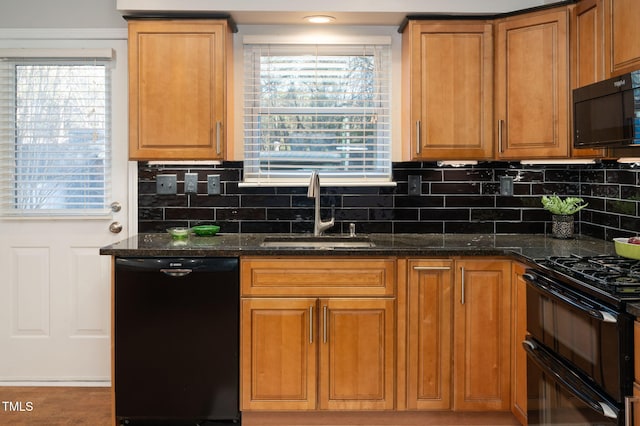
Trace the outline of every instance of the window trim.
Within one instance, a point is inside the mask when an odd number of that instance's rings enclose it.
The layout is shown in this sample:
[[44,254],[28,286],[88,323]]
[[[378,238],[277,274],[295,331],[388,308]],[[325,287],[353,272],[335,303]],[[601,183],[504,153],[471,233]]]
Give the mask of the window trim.
[[[397,133],[394,129],[394,123],[398,123],[397,110],[397,102],[393,94],[398,92],[396,88],[397,71],[396,67],[397,57],[394,47],[399,47],[397,38],[391,35],[379,35],[382,27],[372,30],[377,34],[363,35],[372,31],[371,27],[363,31],[359,31],[358,35],[348,34],[343,34],[344,28],[327,34],[309,33],[296,33],[291,35],[259,34],[242,34],[242,27],[236,43],[236,54],[244,59],[244,44],[271,45],[285,44],[289,47],[296,45],[332,45],[339,49],[338,45],[366,45],[370,46],[385,45],[389,48],[386,61],[388,67],[385,71],[388,77],[389,88],[387,106],[388,119],[386,123],[388,136],[388,144],[383,150],[388,165],[383,177],[376,173],[372,173],[368,176],[353,178],[347,176],[333,177],[325,173],[321,180],[323,186],[397,186],[393,180],[392,169],[393,159],[398,151],[393,141]],[[239,183],[239,187],[284,186],[307,186],[308,178],[299,176],[290,178],[286,177],[256,176],[249,177],[245,175]],[[245,134],[245,116],[244,79],[245,73],[244,66],[240,66],[237,75],[243,77],[236,80],[236,88],[242,100],[236,110],[241,112],[236,116],[243,117],[235,123],[239,134]],[[245,151],[246,144],[244,138],[239,138],[236,152],[244,157],[246,169],[248,159],[242,155]],[[390,31],[384,27],[384,32]],[[239,144],[242,148],[238,149]]]
[[[113,117],[112,104],[114,95],[112,87],[115,49],[111,48],[0,48],[0,57],[16,64],[71,65],[75,63],[87,64],[92,61],[105,67],[107,81],[104,83],[107,93],[105,109],[105,147],[108,155],[103,166],[104,172],[103,179],[104,185],[104,206],[87,209],[72,209],[68,208],[58,209],[18,209],[10,200],[13,196],[9,193],[4,193],[4,189],[10,189],[16,182],[13,171],[3,171],[0,186],[0,219],[34,219],[38,220],[61,219],[93,219],[102,220],[113,216],[109,206],[112,193],[112,184],[111,167],[113,144]],[[8,142],[3,146],[4,142],[0,142],[0,149],[7,149],[15,153],[16,146],[15,142]],[[15,121],[15,116],[11,119]]]

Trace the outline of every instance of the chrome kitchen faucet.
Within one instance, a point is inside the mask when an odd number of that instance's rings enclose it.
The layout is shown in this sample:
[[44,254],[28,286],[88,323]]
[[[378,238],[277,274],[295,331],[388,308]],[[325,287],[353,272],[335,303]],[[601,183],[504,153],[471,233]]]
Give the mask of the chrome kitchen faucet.
[[325,230],[330,228],[334,226],[334,220],[333,213],[330,220],[324,222],[321,220],[320,209],[320,179],[317,171],[313,170],[311,174],[308,189],[308,198],[315,198],[314,230],[314,236],[321,236]]

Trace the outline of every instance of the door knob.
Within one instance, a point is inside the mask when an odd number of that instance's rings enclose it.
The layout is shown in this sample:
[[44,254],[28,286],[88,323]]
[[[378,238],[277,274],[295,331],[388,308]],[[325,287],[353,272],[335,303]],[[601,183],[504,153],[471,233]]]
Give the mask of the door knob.
[[116,234],[121,232],[123,228],[122,224],[120,222],[114,221],[116,222],[112,222],[109,226],[109,231]]
[[122,207],[120,203],[116,201],[115,201],[110,204],[110,208],[112,212],[116,213],[121,211]]

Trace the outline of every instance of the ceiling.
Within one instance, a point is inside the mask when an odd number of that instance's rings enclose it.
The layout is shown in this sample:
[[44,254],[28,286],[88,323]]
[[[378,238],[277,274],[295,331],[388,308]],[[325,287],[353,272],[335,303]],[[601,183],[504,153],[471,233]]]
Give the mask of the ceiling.
[[287,0],[117,0],[117,9],[124,15],[216,14],[229,14],[238,25],[264,25],[303,24],[305,16],[317,14],[329,15],[336,18],[334,25],[399,25],[407,15],[432,14],[455,15],[491,15],[511,12],[552,3],[561,3],[565,1],[551,0],[323,0],[319,1],[299,0],[295,1]]

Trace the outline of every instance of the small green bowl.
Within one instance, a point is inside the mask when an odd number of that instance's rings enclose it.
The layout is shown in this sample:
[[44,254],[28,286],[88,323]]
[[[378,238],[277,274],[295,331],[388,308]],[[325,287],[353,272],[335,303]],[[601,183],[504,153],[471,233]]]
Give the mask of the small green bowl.
[[219,230],[220,230],[220,226],[214,225],[199,225],[191,228],[191,232],[198,236],[211,236],[216,235]]
[[171,228],[167,229],[167,231],[171,236],[174,239],[184,239],[188,238],[189,234],[189,228],[183,227],[173,227],[175,228]]

